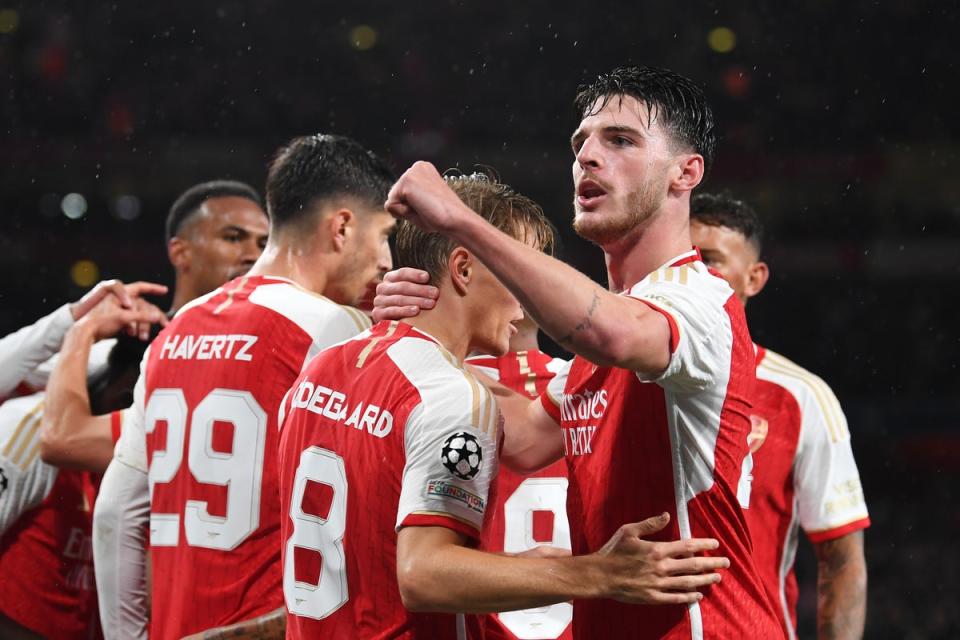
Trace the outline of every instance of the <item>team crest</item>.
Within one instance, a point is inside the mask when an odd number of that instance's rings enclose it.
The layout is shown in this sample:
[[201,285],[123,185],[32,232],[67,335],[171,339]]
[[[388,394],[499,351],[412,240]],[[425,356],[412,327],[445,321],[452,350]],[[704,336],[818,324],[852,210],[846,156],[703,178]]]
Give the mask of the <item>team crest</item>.
[[478,474],[482,467],[483,458],[482,449],[476,437],[464,431],[460,431],[449,437],[445,442],[441,450],[441,460],[444,466],[455,476],[464,480],[470,480]]
[[767,420],[759,416],[754,415],[750,415],[751,427],[751,431],[747,440],[748,446],[751,453],[756,453],[762,446],[768,434],[769,427]]

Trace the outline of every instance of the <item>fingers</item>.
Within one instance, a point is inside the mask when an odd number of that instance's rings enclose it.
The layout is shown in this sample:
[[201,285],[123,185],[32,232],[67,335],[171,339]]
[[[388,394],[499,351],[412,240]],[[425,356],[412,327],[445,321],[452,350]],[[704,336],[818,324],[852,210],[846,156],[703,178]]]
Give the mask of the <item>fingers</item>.
[[[425,285],[429,284],[429,274],[425,271],[419,269],[408,267],[404,267],[390,271],[384,274],[383,281],[378,287],[378,293],[381,293],[380,287],[390,283],[410,282]],[[431,288],[436,290],[436,286]]]
[[145,295],[163,295],[167,293],[168,287],[161,284],[143,281],[139,281],[125,285],[125,290],[130,296],[137,297],[141,297]]
[[703,594],[697,591],[685,592],[672,592],[654,591],[647,597],[634,601],[645,604],[691,604],[699,601],[703,599]]
[[684,558],[719,548],[719,541],[711,538],[707,539],[694,538],[692,539],[682,540],[666,543],[657,543],[659,550],[663,557]]
[[638,523],[633,523],[625,525],[621,528],[624,534],[637,537],[645,537],[662,530],[666,527],[670,520],[669,514],[665,512],[657,516],[649,518]]
[[374,299],[374,306],[383,308],[405,306],[413,306],[419,309],[432,309],[436,304],[436,300],[432,298],[406,295],[377,295]]
[[679,559],[664,559],[660,565],[664,573],[672,576],[702,574],[728,568],[731,565],[729,559],[722,557],[710,557],[698,556],[698,557]]
[[387,320],[402,320],[406,318],[414,317],[419,314],[420,310],[419,306],[402,306],[380,307],[375,306],[371,315],[375,323]]
[[666,591],[692,591],[712,585],[721,582],[721,574],[717,573],[708,573],[704,574],[696,575],[675,576],[662,579],[659,585],[659,589]]

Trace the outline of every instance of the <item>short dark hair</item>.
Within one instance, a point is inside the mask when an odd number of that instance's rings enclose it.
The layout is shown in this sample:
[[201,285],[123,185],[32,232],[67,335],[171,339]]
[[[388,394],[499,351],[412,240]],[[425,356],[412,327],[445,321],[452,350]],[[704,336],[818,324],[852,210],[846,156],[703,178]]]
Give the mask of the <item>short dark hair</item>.
[[252,201],[262,208],[263,204],[260,196],[256,189],[245,183],[231,180],[214,180],[195,185],[188,189],[178,197],[172,206],[167,216],[165,228],[165,237],[167,242],[178,234],[184,225],[192,216],[198,212],[203,203],[212,198],[227,197],[241,197]]
[[594,81],[580,85],[574,103],[580,118],[591,115],[606,106],[611,98],[629,96],[636,99],[647,107],[650,120],[656,118],[677,142],[704,156],[705,176],[712,164],[716,143],[714,116],[701,88],[690,79],[667,69],[645,66],[639,67],[619,67],[610,72],[599,76]]
[[[465,204],[495,227],[514,238],[526,242],[547,253],[552,252],[555,242],[555,231],[538,204],[529,198],[517,193],[510,187],[500,182],[492,175],[481,173],[474,173],[469,175],[451,175],[445,177],[446,182]],[[447,259],[457,244],[445,236],[423,230],[406,220],[399,223],[396,235],[396,248],[399,265],[413,267],[426,271],[434,284],[447,271]]]
[[690,219],[709,226],[723,226],[740,233],[755,249],[758,255],[761,253],[763,238],[763,229],[761,221],[753,208],[745,201],[734,198],[730,192],[726,190],[717,194],[705,193],[697,194],[691,200]]
[[383,205],[394,180],[393,172],[383,160],[351,138],[339,135],[317,134],[295,138],[277,152],[269,168],[266,186],[266,196],[271,224],[278,228],[312,214],[318,202],[338,197],[356,198],[371,205]]

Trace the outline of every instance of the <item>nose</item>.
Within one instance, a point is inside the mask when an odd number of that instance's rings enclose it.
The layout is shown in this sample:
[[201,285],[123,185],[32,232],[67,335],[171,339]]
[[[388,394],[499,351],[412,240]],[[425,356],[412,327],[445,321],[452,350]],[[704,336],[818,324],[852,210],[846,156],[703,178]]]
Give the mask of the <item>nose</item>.
[[389,243],[385,242],[380,252],[378,259],[378,269],[383,273],[390,271],[393,267],[391,249],[390,251]]
[[599,143],[593,135],[589,135],[583,142],[576,155],[576,162],[583,168],[589,168],[594,169],[600,167],[601,159],[600,148]]
[[251,265],[256,262],[263,250],[257,239],[253,238],[244,243],[241,258],[242,263]]

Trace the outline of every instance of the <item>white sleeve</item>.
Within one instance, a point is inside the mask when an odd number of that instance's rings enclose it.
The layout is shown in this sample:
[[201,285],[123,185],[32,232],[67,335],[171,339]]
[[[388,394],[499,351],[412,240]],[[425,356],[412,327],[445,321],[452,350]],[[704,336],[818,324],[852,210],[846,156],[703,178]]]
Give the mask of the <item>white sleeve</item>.
[[[559,360],[559,365],[555,369],[551,369],[555,374],[553,378],[549,381],[544,392],[540,397],[540,401],[549,415],[559,424],[561,421],[563,396],[567,381],[574,359],[567,361]],[[556,358],[551,364],[557,363]]]
[[[109,353],[116,343],[115,337],[95,342],[91,347],[88,359],[87,372],[88,377],[97,375],[106,370]],[[60,356],[58,352],[27,373],[23,381],[29,386],[35,389],[45,389],[52,372],[56,366]]]
[[832,390],[821,379],[811,375],[803,394],[795,393],[801,409],[801,432],[794,464],[794,478],[799,507],[799,523],[811,540],[817,542],[841,536],[869,526],[869,518],[845,416]]
[[57,478],[57,469],[43,462],[38,455],[42,404],[38,395],[9,401],[0,408],[0,537],[25,512],[40,504],[50,492]]
[[34,323],[0,339],[0,396],[9,395],[27,376],[32,371],[55,354],[61,347],[64,336],[74,322],[68,305],[63,305],[55,311]]
[[444,416],[433,415],[421,403],[407,421],[405,438],[406,458],[397,518],[397,527],[421,524],[443,524],[432,519],[439,516],[466,524],[478,536],[482,525],[489,490],[497,469],[497,443],[491,435],[472,423],[469,417],[448,415]]
[[420,400],[404,424],[405,461],[396,524],[398,531],[401,526],[444,526],[478,539],[486,507],[489,490],[498,466],[497,448],[502,419],[493,394],[471,373],[453,366],[442,356],[440,351],[424,340],[402,340],[390,347],[388,353],[407,379],[416,387]]
[[127,465],[144,473],[148,472],[148,464],[146,447],[145,414],[145,369],[150,350],[148,348],[144,355],[141,365],[141,373],[134,387],[132,406],[124,411],[121,434],[114,451],[114,459],[122,462]]
[[146,639],[149,616],[146,579],[147,545],[146,533],[149,521],[149,494],[147,474],[114,459],[109,466],[102,480],[94,511],[93,534],[93,553],[101,623],[105,640]]
[[726,282],[708,272],[703,264],[697,263],[659,269],[632,288],[628,295],[641,301],[665,316],[671,328],[671,357],[666,370],[657,376],[636,375],[643,381],[655,382],[666,389],[680,393],[696,393],[714,385],[728,374],[733,340],[733,335],[729,317],[724,306],[733,293]]

